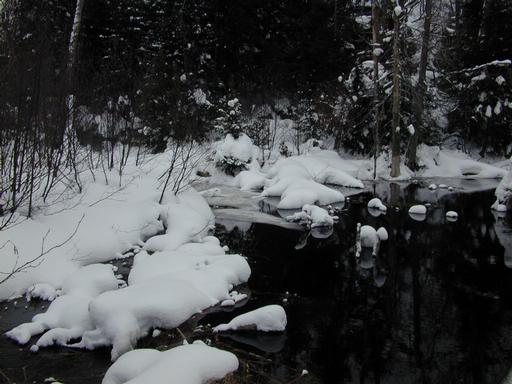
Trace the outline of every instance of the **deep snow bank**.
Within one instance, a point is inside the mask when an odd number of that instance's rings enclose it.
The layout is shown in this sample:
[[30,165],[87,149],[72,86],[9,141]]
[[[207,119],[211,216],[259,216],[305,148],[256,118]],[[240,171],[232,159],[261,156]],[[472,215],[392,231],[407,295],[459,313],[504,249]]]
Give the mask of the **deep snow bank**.
[[26,344],[31,337],[42,333],[48,330],[36,343],[32,350],[55,344],[60,345],[65,345],[73,338],[81,337],[84,332],[95,328],[89,316],[89,304],[92,299],[103,292],[117,289],[119,281],[114,277],[112,266],[103,264],[94,264],[79,269],[66,278],[63,284],[62,294],[53,301],[46,312],[35,316],[30,323],[21,324],[7,333],[7,336],[21,344]]
[[[71,339],[82,338],[73,347],[92,349],[102,346],[112,346],[112,360],[116,359],[124,353],[134,348],[136,342],[153,328],[175,328],[197,313],[232,297],[230,293],[234,286],[247,281],[250,275],[250,269],[246,260],[240,255],[226,255],[217,238],[207,235],[212,224],[213,214],[202,196],[191,189],[176,196],[169,197],[160,208],[160,217],[166,229],[165,234],[152,237],[145,245],[144,249],[136,255],[129,277],[129,287],[118,289],[110,266],[102,265],[84,267],[63,284],[63,295],[55,300],[45,314],[37,315],[31,323],[24,324],[12,330],[8,335],[22,344],[28,342],[31,336],[49,330],[38,342],[36,346],[46,346],[54,343],[65,345]],[[96,268],[109,269],[110,275],[103,271],[100,279],[95,277]],[[80,278],[81,274],[87,273],[90,269],[92,274],[90,278]],[[67,286],[75,287],[72,291]]]

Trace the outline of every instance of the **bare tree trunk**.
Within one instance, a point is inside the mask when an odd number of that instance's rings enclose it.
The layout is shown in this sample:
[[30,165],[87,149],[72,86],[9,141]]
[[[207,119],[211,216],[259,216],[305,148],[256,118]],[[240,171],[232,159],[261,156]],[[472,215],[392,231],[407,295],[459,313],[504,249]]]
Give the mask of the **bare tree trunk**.
[[68,47],[67,79],[67,84],[68,94],[66,98],[67,117],[66,119],[65,142],[67,142],[68,150],[68,161],[70,161],[70,166],[74,173],[75,179],[80,190],[81,191],[78,169],[76,164],[77,158],[77,142],[76,128],[74,124],[75,116],[74,117],[75,105],[75,95],[74,82],[75,66],[77,59],[77,55],[79,36],[82,20],[82,13],[85,1],[86,0],[77,0],[76,5],[74,19]]
[[379,89],[379,58],[381,51],[380,18],[380,5],[379,0],[372,0],[372,35],[373,49],[372,53],[373,63],[373,90],[374,126],[374,167],[373,178],[376,179],[377,175],[377,160],[380,153],[380,145],[379,134],[380,126]]
[[391,171],[390,176],[394,178],[400,176],[400,13],[393,9],[394,32],[393,51],[393,87],[392,98],[393,102],[392,111],[392,139],[391,148],[392,152],[391,165]]
[[424,99],[426,91],[426,73],[428,61],[428,57],[430,46],[431,23],[432,15],[432,0],[425,0],[425,12],[424,27],[422,39],[422,43],[418,77],[418,88],[414,98],[414,108],[416,127],[409,143],[407,154],[407,165],[412,170],[417,170],[417,148],[419,135],[423,128]]

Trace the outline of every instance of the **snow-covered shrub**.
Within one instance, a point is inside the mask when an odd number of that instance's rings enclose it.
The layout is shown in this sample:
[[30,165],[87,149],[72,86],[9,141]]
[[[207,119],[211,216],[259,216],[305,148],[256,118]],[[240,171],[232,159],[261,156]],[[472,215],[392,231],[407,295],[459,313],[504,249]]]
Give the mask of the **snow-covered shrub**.
[[241,132],[237,138],[228,133],[224,139],[214,144],[215,152],[213,159],[216,167],[228,175],[235,176],[242,171],[247,170],[251,167],[251,164],[259,168],[258,160],[259,150],[248,136]]

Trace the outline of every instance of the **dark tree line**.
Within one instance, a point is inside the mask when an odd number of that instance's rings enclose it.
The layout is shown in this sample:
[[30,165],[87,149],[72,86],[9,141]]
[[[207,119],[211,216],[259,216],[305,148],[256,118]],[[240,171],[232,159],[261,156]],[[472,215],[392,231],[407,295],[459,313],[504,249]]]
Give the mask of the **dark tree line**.
[[[387,0],[356,1],[340,0],[256,1],[198,0],[95,0],[67,1],[5,0],[0,3],[0,125],[0,163],[2,182],[0,193],[3,210],[31,202],[34,189],[47,198],[52,187],[63,178],[80,190],[78,161],[111,169],[122,166],[131,150],[144,144],[161,151],[169,140],[201,140],[217,133],[249,131],[257,143],[270,147],[273,135],[270,131],[280,118],[294,120],[298,141],[334,137],[336,147],[374,156],[391,151],[395,160],[406,154],[408,166],[415,169],[417,144],[441,144],[451,137],[461,149],[477,146],[482,156],[487,154],[510,155],[512,151],[512,97],[511,93],[512,5],[508,0],[455,0],[448,2],[429,0],[395,1]],[[74,41],[71,36],[79,8],[81,25]],[[85,146],[103,155],[99,160],[79,150]],[[240,104],[235,114],[228,102],[238,99]]]

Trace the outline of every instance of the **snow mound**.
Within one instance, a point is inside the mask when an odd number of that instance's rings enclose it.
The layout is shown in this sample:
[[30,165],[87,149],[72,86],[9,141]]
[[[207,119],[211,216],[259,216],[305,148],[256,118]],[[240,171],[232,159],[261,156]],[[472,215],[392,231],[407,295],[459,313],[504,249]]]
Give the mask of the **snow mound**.
[[32,336],[45,332],[37,342],[35,350],[41,347],[53,345],[66,345],[71,339],[79,337],[86,331],[94,328],[88,314],[89,304],[92,299],[103,292],[117,289],[120,281],[116,279],[111,266],[102,264],[94,264],[82,268],[70,275],[64,282],[62,290],[62,296],[58,297],[51,303],[46,312],[33,317],[32,322],[20,325],[5,334],[20,344],[26,344]]
[[382,202],[379,198],[373,198],[368,202],[367,207],[369,209],[373,209],[378,210],[384,213],[387,212],[387,208]]
[[268,170],[267,175],[271,179],[266,182],[262,197],[272,196],[281,197],[278,209],[297,209],[307,204],[312,205],[327,205],[332,203],[344,201],[344,197],[342,193],[322,184],[327,184],[357,188],[364,188],[363,183],[343,169],[343,161],[337,154],[317,149],[306,155],[294,156],[281,159]]
[[214,144],[215,153],[214,160],[216,163],[221,162],[227,158],[230,158],[238,160],[244,163],[249,163],[258,159],[259,151],[258,147],[254,145],[251,139],[246,135],[242,133],[235,139],[231,134],[227,134],[224,140],[219,141]]
[[324,154],[322,150],[316,150],[307,155],[294,156],[280,160],[268,171],[268,176],[280,178],[290,176],[312,179],[318,183],[325,184],[329,184],[347,187],[358,188],[364,188],[363,183],[343,169],[342,159],[338,157],[339,161],[337,162],[332,158],[332,154],[328,155]]
[[266,176],[262,173],[258,171],[242,171],[235,177],[234,182],[234,186],[239,187],[242,191],[259,190],[263,188],[267,180]]
[[227,255],[215,237],[206,237],[202,243],[188,243],[173,251],[160,251],[150,255],[143,251],[136,256],[129,278],[129,286],[123,289],[107,292],[94,299],[89,306],[91,319],[96,329],[84,333],[82,340],[75,346],[89,349],[112,344],[112,360],[116,360],[122,354],[134,348],[137,340],[146,335],[152,328],[169,329],[177,327],[197,313],[230,298],[230,290],[236,285],[246,282],[250,275],[250,269],[246,260],[240,255]]
[[447,211],[445,215],[448,221],[457,221],[458,217],[458,213],[454,211]]
[[232,330],[234,331],[239,330],[254,330],[266,332],[281,332],[285,330],[287,322],[286,314],[282,306],[276,305],[269,305],[241,315],[236,317],[226,324],[221,324],[214,328],[214,332],[220,332]]
[[122,384],[126,383],[135,384],[165,384],[169,383],[190,384],[201,384],[222,379],[228,374],[238,369],[238,359],[234,354],[207,346],[199,340],[192,344],[180,346],[163,352],[152,349],[138,349],[125,354],[110,367],[104,377],[102,384]]
[[414,205],[409,208],[408,213],[411,214],[422,215],[426,215],[427,211],[427,210],[426,206],[422,205]]
[[173,250],[188,242],[194,241],[198,241],[207,234],[209,230],[213,228],[215,220],[212,212],[203,196],[194,189],[190,189],[175,196],[171,197],[169,203],[161,206],[160,213],[160,218],[164,225],[165,229],[165,234],[153,236],[144,244],[144,249],[151,252],[159,250]]
[[505,176],[506,172],[505,170],[492,165],[483,163],[472,159],[466,154],[462,152],[454,150],[441,149],[436,146],[429,146],[421,144],[418,148],[418,165],[423,169],[419,171],[417,175],[423,177],[438,177],[436,176],[459,178],[501,178]]
[[385,228],[381,227],[377,230],[373,227],[369,225],[364,225],[360,227],[360,239],[362,247],[374,248],[382,241],[386,241],[388,238],[388,234]]
[[276,208],[280,209],[294,209],[302,207],[307,204],[314,205],[326,205],[338,202],[344,201],[344,195],[338,191],[325,186],[312,180],[292,176],[282,178],[274,184],[268,187],[262,192],[261,196],[267,197],[272,196],[280,196],[281,200]]
[[331,216],[328,211],[322,208],[315,205],[306,204],[302,207],[302,211],[286,217],[286,221],[298,222],[302,224],[306,225],[311,228],[320,227],[332,227],[334,223],[338,218],[337,216]]

